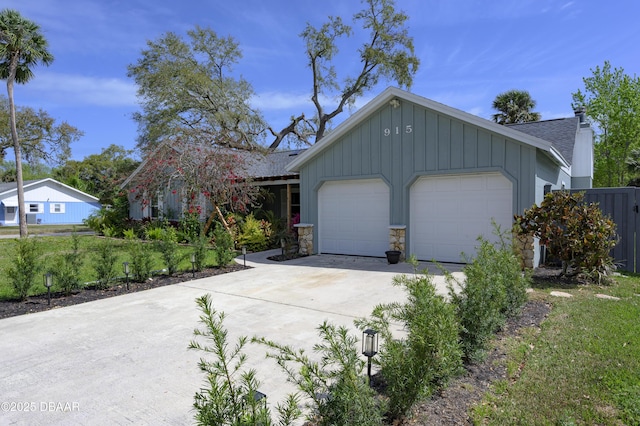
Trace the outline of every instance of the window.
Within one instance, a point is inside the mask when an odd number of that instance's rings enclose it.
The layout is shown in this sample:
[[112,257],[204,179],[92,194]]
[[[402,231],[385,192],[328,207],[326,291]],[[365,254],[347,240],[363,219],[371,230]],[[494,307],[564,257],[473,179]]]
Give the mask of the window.
[[163,210],[163,194],[159,192],[157,192],[155,197],[151,200],[151,218],[155,219],[162,218]]
[[65,204],[63,203],[54,203],[50,204],[50,213],[55,214],[61,214],[65,213]]
[[28,205],[28,212],[31,213],[39,213],[40,211],[40,205],[36,203],[34,203]]
[[6,213],[9,214],[15,214],[16,212],[17,207],[15,206],[6,206]]

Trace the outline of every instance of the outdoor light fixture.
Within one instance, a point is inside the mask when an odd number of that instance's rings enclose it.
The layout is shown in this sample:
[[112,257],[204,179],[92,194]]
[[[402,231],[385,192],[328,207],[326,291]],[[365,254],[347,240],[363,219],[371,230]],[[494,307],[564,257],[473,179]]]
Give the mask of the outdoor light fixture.
[[129,291],[129,273],[130,275],[129,263],[125,261],[124,263],[123,261],[123,270],[126,277],[126,290]]
[[244,266],[246,269],[246,260],[247,248],[246,246],[242,246],[242,251]]
[[257,402],[263,401],[263,402],[266,408],[266,401],[267,395],[257,390],[254,393],[254,400]]
[[377,331],[371,329],[367,329],[363,332],[362,343],[362,354],[368,358],[368,367],[367,372],[369,380],[371,386],[371,358],[377,354],[378,350],[378,336]]
[[248,403],[252,393],[253,396],[253,400],[256,404],[262,404],[264,409],[266,410],[267,406],[267,395],[257,390],[254,390],[253,392],[247,395],[245,395],[244,400],[244,404]]
[[51,295],[50,291],[52,284],[52,274],[48,272],[44,276],[44,285],[46,286],[47,290],[48,305],[50,305],[50,301],[51,299],[50,295]]
[[192,253],[191,255],[191,259],[190,259],[192,266],[192,278],[195,278],[195,269],[196,257],[195,253]]

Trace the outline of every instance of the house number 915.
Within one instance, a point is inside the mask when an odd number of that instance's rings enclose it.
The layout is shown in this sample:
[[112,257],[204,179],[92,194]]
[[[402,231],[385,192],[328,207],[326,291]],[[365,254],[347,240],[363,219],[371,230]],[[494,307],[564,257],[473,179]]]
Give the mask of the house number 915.
[[[404,129],[404,133],[408,134],[412,133],[412,125],[408,124],[410,125],[406,125]],[[386,136],[390,136],[393,130],[389,128],[385,128],[383,132],[385,137]],[[400,128],[401,127],[397,126],[393,129],[395,133],[397,135],[401,134],[400,133]]]

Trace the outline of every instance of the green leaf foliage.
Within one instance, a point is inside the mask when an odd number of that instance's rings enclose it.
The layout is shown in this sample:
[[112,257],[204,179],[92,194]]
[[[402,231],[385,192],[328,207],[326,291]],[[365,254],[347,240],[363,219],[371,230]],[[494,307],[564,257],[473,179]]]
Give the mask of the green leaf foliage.
[[177,240],[177,234],[175,228],[166,225],[164,228],[153,228],[155,229],[159,229],[158,236],[154,241],[154,245],[156,249],[160,253],[168,274],[170,276],[176,273],[180,263],[184,257],[180,252]]
[[382,424],[384,409],[384,405],[375,398],[375,392],[370,387],[364,372],[365,364],[356,350],[358,339],[350,334],[346,327],[339,327],[325,322],[318,327],[320,342],[314,346],[314,352],[318,354],[320,362],[307,355],[303,350],[296,350],[291,347],[261,338],[254,338],[253,341],[266,345],[274,352],[268,352],[267,357],[275,359],[286,374],[289,381],[295,384],[308,401],[307,406],[310,410],[309,419],[319,426],[341,425],[348,426],[377,426]]
[[96,278],[96,284],[98,288],[105,289],[109,287],[109,283],[117,276],[116,265],[118,258],[116,248],[112,239],[108,238],[104,238],[96,243],[94,247],[94,253],[92,263]]
[[[210,294],[206,294],[196,300],[201,313],[200,322],[202,327],[194,330],[194,339],[189,343],[189,348],[204,353],[198,365],[206,378],[204,386],[194,396],[195,421],[200,425],[238,426],[243,425],[263,425],[268,426],[272,424],[271,413],[265,402],[257,398],[260,383],[256,376],[256,371],[245,367],[247,359],[244,349],[248,341],[246,336],[239,337],[235,343],[230,342],[227,331],[224,327],[225,313],[216,311],[213,307]],[[284,405],[278,405],[277,409],[280,415],[279,425],[285,426],[290,424],[299,417],[300,413],[297,407],[297,398],[290,397]]]
[[640,176],[640,169],[628,167],[633,150],[640,149],[640,77],[627,75],[622,68],[613,68],[608,60],[602,67],[598,66],[591,70],[593,75],[583,78],[584,91],[580,90],[572,94],[574,109],[581,108],[586,109],[586,115],[595,127],[596,135],[596,143],[594,149],[594,177],[593,186],[598,187],[611,187],[626,186],[631,178]]
[[150,278],[152,274],[153,263],[152,252],[152,245],[141,240],[131,239],[127,243],[127,249],[130,259],[131,271],[134,281],[143,282]]
[[232,236],[224,228],[221,223],[217,223],[214,233],[214,249],[216,257],[216,261],[219,266],[227,266],[235,257],[235,252],[233,251],[234,243]]
[[496,96],[492,104],[492,108],[500,112],[493,115],[492,118],[496,123],[505,125],[535,121],[539,121],[541,116],[538,112],[530,111],[536,106],[536,102],[533,100],[528,91],[520,90],[510,90]]
[[58,256],[55,262],[54,268],[50,271],[53,275],[55,285],[62,289],[63,293],[67,296],[71,294],[73,290],[80,288],[81,284],[80,271],[82,267],[84,254],[80,251],[79,244],[79,237],[74,231],[71,241],[71,250]]
[[464,268],[465,280],[461,281],[455,279],[451,274],[447,274],[447,279],[450,299],[456,310],[461,324],[460,340],[465,357],[470,362],[482,360],[488,345],[493,336],[504,324],[507,318],[516,315],[527,300],[526,290],[530,285],[530,277],[521,271],[520,263],[509,243],[502,237],[497,244],[480,237],[476,255]]
[[53,175],[55,179],[89,194],[96,196],[102,204],[112,206],[116,203],[116,198],[121,197],[120,184],[138,167],[138,162],[132,158],[133,152],[117,145],[112,145],[102,149],[101,154],[93,154],[86,157],[82,161],[68,160],[62,166],[54,170]]
[[583,274],[588,278],[596,282],[606,281],[606,277],[613,270],[613,261],[608,252],[617,244],[617,237],[615,223],[609,218],[604,216],[597,204],[587,204],[583,202],[584,193],[571,193],[564,191],[558,191],[547,194],[540,206],[535,205],[525,211],[523,215],[516,216],[515,230],[520,234],[531,234],[540,239],[540,243],[546,246],[551,255],[556,257],[563,262],[563,273],[567,273],[568,269],[572,268],[575,274]]
[[15,249],[13,256],[12,264],[5,271],[10,280],[17,295],[20,300],[26,300],[29,293],[35,282],[36,277],[40,270],[39,260],[41,252],[41,248],[37,239],[33,238],[21,238],[16,241]]
[[138,140],[138,147],[149,153],[164,139],[172,136],[192,140],[215,140],[218,145],[236,148],[251,149],[256,148],[256,139],[266,130],[261,115],[250,106],[250,100],[254,93],[250,84],[241,77],[234,77],[232,73],[233,67],[241,57],[239,46],[234,37],[220,37],[212,29],[197,27],[187,32],[187,40],[172,32],[166,33],[157,40],[149,41],[139,60],[128,68],[128,75],[135,80],[142,103],[142,112],[134,115],[142,132]]
[[269,223],[263,220],[262,221],[255,218],[253,214],[250,214],[245,217],[241,232],[238,238],[238,242],[239,246],[246,246],[248,250],[256,252],[263,251],[268,247],[272,232],[271,231],[271,227]]
[[[403,275],[394,277],[393,284],[405,288],[407,295],[407,302],[386,304],[377,306],[369,319],[358,320],[355,324],[362,328],[372,328],[379,332],[383,342],[378,359],[381,375],[385,385],[385,394],[389,397],[388,418],[399,419],[406,415],[417,400],[432,395],[434,391],[445,385],[450,378],[459,372],[462,366],[461,357],[462,353],[458,340],[460,326],[456,314],[454,306],[447,302],[443,296],[436,294],[433,277],[426,272],[411,276]],[[393,332],[397,323],[404,324],[407,336],[397,337]]]

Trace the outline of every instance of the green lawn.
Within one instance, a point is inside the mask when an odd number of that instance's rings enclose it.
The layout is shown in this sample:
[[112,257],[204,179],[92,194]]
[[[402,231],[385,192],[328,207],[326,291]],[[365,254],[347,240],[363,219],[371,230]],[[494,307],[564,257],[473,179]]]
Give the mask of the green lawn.
[[[84,225],[28,225],[28,231],[29,235],[37,235],[49,233],[60,233],[73,232],[75,228],[77,232],[91,231],[89,230],[91,229]],[[0,226],[0,235],[6,236],[7,235],[19,235],[19,226]]]
[[[43,284],[42,275],[53,263],[55,255],[71,249],[72,236],[34,236],[39,240],[42,253],[39,264],[42,274],[36,279],[36,283],[29,295],[46,293],[46,288]],[[5,271],[12,261],[16,239],[0,239],[0,300],[6,300],[15,298],[14,290]],[[92,264],[94,263],[95,253],[94,247],[101,238],[93,235],[80,235],[80,250],[84,255],[84,261],[80,273],[82,282],[86,283],[96,281],[96,276]],[[113,242],[116,248],[118,255],[117,269],[121,271],[123,261],[130,261],[123,240],[114,239]],[[180,265],[180,270],[191,270],[189,255],[192,251],[191,247],[182,246],[181,251],[186,255]],[[160,254],[154,251],[153,256],[153,270],[160,270],[164,268]],[[214,259],[213,253],[209,252],[204,265],[213,265]],[[56,290],[55,283],[51,291]]]
[[[640,425],[640,277],[619,277],[616,284],[608,287],[590,286],[578,286],[567,288],[539,288],[530,296],[552,302],[553,309],[539,331],[528,329],[509,343],[508,360],[509,381],[495,384],[482,403],[475,407],[473,416],[476,424],[504,425]],[[548,294],[555,289],[569,293],[574,296],[568,299],[552,297]],[[621,300],[604,300],[596,297],[598,293],[617,297]]]

